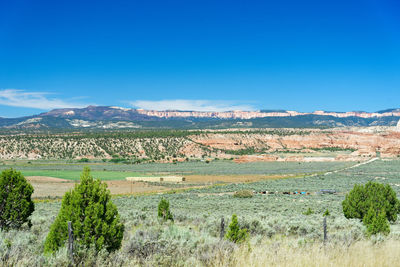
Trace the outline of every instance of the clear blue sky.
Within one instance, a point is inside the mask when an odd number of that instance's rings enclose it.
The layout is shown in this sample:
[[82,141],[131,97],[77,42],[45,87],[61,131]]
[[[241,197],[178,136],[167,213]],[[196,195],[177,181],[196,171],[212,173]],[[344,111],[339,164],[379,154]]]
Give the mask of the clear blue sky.
[[0,116],[9,117],[38,113],[56,107],[84,106],[90,104],[153,108],[190,108],[222,110],[232,108],[267,109],[283,109],[310,111],[319,109],[340,111],[357,110],[373,111],[400,106],[400,1],[378,0],[338,0],[222,1],[195,0],[169,1],[68,1],[15,0],[0,2]]

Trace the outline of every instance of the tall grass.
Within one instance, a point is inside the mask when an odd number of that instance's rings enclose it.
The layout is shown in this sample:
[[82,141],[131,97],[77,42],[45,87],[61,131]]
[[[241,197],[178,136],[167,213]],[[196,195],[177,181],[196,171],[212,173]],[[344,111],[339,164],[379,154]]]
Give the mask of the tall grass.
[[345,266],[354,267],[361,266],[365,267],[369,266],[373,267],[382,266],[400,266],[400,240],[389,240],[379,243],[374,243],[370,241],[358,241],[348,246],[344,246],[341,244],[327,244],[325,247],[322,243],[300,244],[296,244],[297,240],[285,240],[281,242],[270,242],[255,246],[249,250],[248,246],[244,246],[230,254],[226,254],[220,255],[213,264],[215,266],[274,266],[307,267],[316,266],[324,267],[331,266]]

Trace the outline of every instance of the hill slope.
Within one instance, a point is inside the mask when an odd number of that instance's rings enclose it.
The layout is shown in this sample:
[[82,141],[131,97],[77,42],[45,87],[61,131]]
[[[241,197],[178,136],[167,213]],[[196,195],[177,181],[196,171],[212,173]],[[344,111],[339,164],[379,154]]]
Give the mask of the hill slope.
[[27,130],[31,131],[52,130],[84,130],[135,129],[201,129],[208,128],[212,129],[237,128],[287,128],[361,126],[395,126],[400,119],[400,113],[398,109],[391,109],[375,113],[357,112],[330,112],[318,111],[310,113],[301,113],[293,111],[276,110],[248,111],[208,112],[184,111],[153,111],[102,106],[89,106],[85,108],[78,108],[58,109],[32,116],[17,118],[0,118],[0,128],[4,130]]

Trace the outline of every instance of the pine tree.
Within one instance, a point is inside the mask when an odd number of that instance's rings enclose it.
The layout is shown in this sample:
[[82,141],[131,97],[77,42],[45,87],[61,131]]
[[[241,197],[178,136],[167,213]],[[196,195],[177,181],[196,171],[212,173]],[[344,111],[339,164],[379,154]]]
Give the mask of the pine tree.
[[342,203],[344,214],[346,218],[357,218],[362,220],[367,229],[367,234],[370,235],[379,233],[388,234],[390,231],[389,221],[395,222],[400,211],[400,202],[397,198],[396,194],[390,186],[372,182],[368,182],[365,186],[361,185],[355,185],[353,189],[347,194],[345,199]]
[[246,240],[248,237],[247,229],[243,228],[243,229],[240,228],[236,214],[233,214],[232,217],[231,222],[229,226],[228,232],[226,233],[225,238],[235,243],[240,243]]
[[388,220],[387,220],[385,211],[381,211],[377,213],[372,207],[371,207],[366,215],[363,220],[363,222],[367,229],[367,233],[370,237],[370,235],[374,235],[378,233],[382,233],[386,235],[390,233],[390,226]]
[[13,169],[7,169],[2,172],[0,176],[0,228],[4,230],[13,229],[18,229],[25,223],[31,224],[29,217],[34,212],[34,204],[31,198],[31,196],[34,190],[32,186],[21,173]]
[[392,222],[396,221],[397,215],[400,211],[400,202],[397,198],[395,191],[389,185],[385,185],[378,183],[373,182],[369,182],[365,185],[355,185],[353,189],[347,194],[345,199],[342,203],[343,211],[346,218],[357,218],[362,220],[369,210],[371,206],[376,211],[384,210],[386,215],[387,219]]
[[50,253],[56,252],[60,247],[64,245],[68,237],[67,226],[71,220],[76,242],[86,247],[94,245],[97,250],[104,248],[109,251],[113,251],[120,248],[123,236],[124,226],[120,221],[118,210],[111,200],[111,196],[106,184],[94,179],[90,174],[90,169],[85,167],[81,176],[80,184],[76,185],[74,190],[66,193],[63,198],[61,209],[55,221],[51,227],[45,242],[45,252]]
[[174,221],[173,216],[170,210],[169,205],[169,201],[163,198],[162,198],[159,203],[158,208],[158,217],[163,219],[163,221],[166,221],[171,220],[172,222]]

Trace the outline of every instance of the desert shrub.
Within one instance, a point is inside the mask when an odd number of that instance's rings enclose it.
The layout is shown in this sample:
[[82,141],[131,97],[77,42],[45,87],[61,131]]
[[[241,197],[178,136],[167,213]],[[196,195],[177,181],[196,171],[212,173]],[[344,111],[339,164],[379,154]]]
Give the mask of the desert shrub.
[[390,226],[385,213],[383,210],[381,211],[377,214],[376,210],[371,206],[366,215],[364,216],[363,221],[364,225],[366,225],[367,229],[367,234],[370,235],[374,235],[379,233],[388,234],[389,234],[390,230]]
[[0,176],[0,228],[5,230],[12,229],[18,229],[25,223],[31,224],[29,218],[34,210],[34,204],[31,198],[31,196],[34,190],[32,186],[21,173],[13,169],[7,169],[2,172]]
[[231,222],[229,225],[228,231],[227,232],[225,236],[225,238],[232,242],[236,243],[240,243],[245,241],[248,237],[247,229],[245,228],[240,228],[236,214],[233,214],[232,217]]
[[249,224],[249,225],[244,228],[247,228],[250,234],[255,235],[261,235],[265,233],[265,230],[262,225],[260,221],[258,220],[252,220]]
[[114,157],[108,161],[111,161],[109,162],[116,163],[123,163],[127,162],[127,159],[115,157]]
[[367,232],[369,235],[378,233],[380,232],[386,234],[390,232],[389,223],[388,221],[396,222],[397,215],[400,211],[400,202],[397,198],[396,194],[390,186],[372,182],[368,182],[365,186],[361,185],[355,185],[353,189],[347,194],[345,199],[342,203],[343,211],[346,218],[357,218],[363,221],[363,223],[367,228]]
[[173,216],[170,210],[169,205],[169,201],[163,198],[162,198],[159,203],[158,208],[158,217],[162,219],[163,221],[167,221],[169,220],[174,221]]
[[314,211],[310,208],[308,208],[307,211],[306,211],[302,214],[306,215],[310,215],[314,213]]
[[88,158],[82,158],[77,161],[81,163],[85,163],[89,162],[89,159]]
[[330,215],[329,209],[326,209],[323,215],[323,217],[327,216],[331,216]]
[[397,198],[395,191],[389,185],[385,185],[378,183],[372,182],[368,182],[365,186],[361,185],[355,185],[353,189],[347,194],[345,199],[342,203],[343,211],[346,218],[357,218],[363,220],[365,215],[366,215],[371,207],[375,210],[379,212],[384,211],[387,219],[393,222],[397,220],[397,215],[400,211],[400,202]]
[[236,191],[233,196],[239,198],[249,198],[253,197],[253,192],[249,190],[239,190],[241,191]]
[[112,251],[120,248],[124,230],[124,225],[120,222],[120,218],[116,207],[111,200],[111,196],[106,184],[94,179],[90,174],[90,169],[86,167],[82,172],[80,184],[76,185],[74,189],[64,195],[60,211],[55,221],[52,225],[45,242],[45,252],[50,253],[56,252],[64,243],[68,239],[67,225],[68,221],[72,222],[74,237],[77,243],[87,248],[94,246],[97,251],[104,249]]

